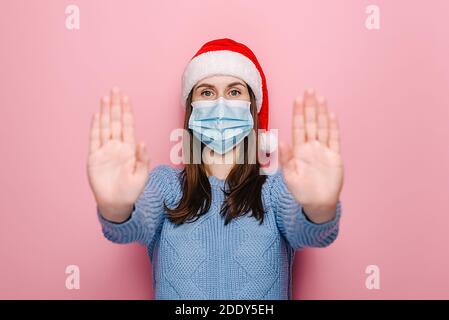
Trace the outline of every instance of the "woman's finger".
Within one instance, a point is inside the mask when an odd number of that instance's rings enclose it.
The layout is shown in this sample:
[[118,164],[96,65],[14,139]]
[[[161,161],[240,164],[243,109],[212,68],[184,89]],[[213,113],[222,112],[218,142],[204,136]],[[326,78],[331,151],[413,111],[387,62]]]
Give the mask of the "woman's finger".
[[121,107],[120,91],[118,87],[114,87],[111,91],[111,138],[114,140],[122,140]]
[[105,145],[111,138],[110,117],[110,97],[108,96],[104,96],[101,100],[100,126],[100,133],[101,145]]
[[317,131],[319,141],[327,146],[328,146],[329,134],[329,124],[328,117],[327,102],[325,98],[321,96],[317,98],[318,106],[317,114],[318,116],[318,133]]
[[279,156],[280,164],[283,166],[285,166],[291,158],[292,156],[292,151],[290,147],[285,143],[281,141],[279,144]]
[[304,99],[305,119],[306,137],[307,141],[312,141],[317,139],[317,111],[316,113],[317,106],[316,95],[314,89],[309,89],[305,92]]
[[93,117],[92,117],[90,133],[89,150],[89,154],[91,154],[98,150],[101,146],[100,131],[100,114],[98,113],[94,113]]
[[123,122],[123,139],[125,143],[128,143],[134,146],[135,144],[135,139],[134,120],[131,108],[130,101],[128,96],[123,96],[122,100],[123,114],[122,112]]
[[306,136],[305,135],[304,110],[304,104],[302,98],[297,97],[294,102],[292,118],[292,136],[293,148],[295,155],[300,145],[304,144]]
[[329,138],[329,147],[333,150],[338,153],[340,152],[340,134],[338,122],[335,113],[330,113],[329,116],[329,131],[330,129]]

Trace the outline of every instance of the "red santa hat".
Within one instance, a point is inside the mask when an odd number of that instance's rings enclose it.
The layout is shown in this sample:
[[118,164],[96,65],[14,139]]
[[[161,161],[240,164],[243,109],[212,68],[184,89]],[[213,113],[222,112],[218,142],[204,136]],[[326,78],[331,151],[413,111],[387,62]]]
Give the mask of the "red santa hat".
[[266,79],[262,69],[254,53],[245,45],[228,38],[222,38],[209,41],[202,46],[189,62],[185,68],[182,77],[181,102],[184,107],[188,96],[193,87],[201,80],[207,77],[215,75],[227,75],[237,77],[244,81],[252,90],[255,96],[258,115],[258,121],[259,129],[263,129],[267,132],[262,132],[259,136],[259,145],[262,150],[268,153],[276,150],[276,138],[268,133],[268,113],[269,109]]

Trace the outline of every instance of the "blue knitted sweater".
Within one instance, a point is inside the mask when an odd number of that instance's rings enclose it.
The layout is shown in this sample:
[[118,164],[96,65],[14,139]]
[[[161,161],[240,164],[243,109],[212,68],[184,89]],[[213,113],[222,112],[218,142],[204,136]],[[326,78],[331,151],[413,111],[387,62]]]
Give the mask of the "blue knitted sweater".
[[122,243],[138,242],[146,246],[153,270],[153,288],[156,299],[291,299],[291,284],[292,266],[295,250],[307,247],[325,247],[333,242],[338,234],[341,211],[341,201],[337,205],[336,215],[333,220],[319,224],[310,221],[287,188],[281,169],[268,177],[262,188],[262,199],[265,210],[264,222],[260,225],[256,219],[248,214],[234,219],[225,227],[224,219],[220,214],[220,208],[224,198],[223,188],[227,186],[224,180],[209,175],[212,197],[211,210],[194,222],[185,223],[178,226],[169,221],[165,213],[163,203],[174,208],[181,198],[182,192],[180,175],[181,169],[175,168],[165,165],[159,165],[151,171],[144,190],[134,205],[133,211],[129,219],[121,223],[116,223],[106,220],[97,207],[97,214],[105,237],[115,243]]

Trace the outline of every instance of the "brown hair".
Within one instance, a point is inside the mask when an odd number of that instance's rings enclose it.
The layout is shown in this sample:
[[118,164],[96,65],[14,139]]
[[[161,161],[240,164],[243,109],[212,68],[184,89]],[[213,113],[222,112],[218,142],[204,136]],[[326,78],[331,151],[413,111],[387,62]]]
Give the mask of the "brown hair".
[[[262,186],[266,179],[266,175],[260,174],[260,165],[257,154],[258,140],[255,133],[255,156],[255,161],[248,161],[248,135],[244,140],[244,161],[236,163],[231,170],[226,179],[228,186],[224,191],[225,195],[225,200],[221,208],[220,214],[225,217],[225,225],[229,223],[232,219],[246,214],[251,210],[253,215],[261,224],[263,223],[264,211],[262,200]],[[169,208],[165,205],[170,221],[176,224],[181,224],[185,222],[194,221],[209,211],[211,204],[211,188],[204,164],[201,159],[200,163],[193,163],[189,160],[181,172],[181,180],[183,192],[181,199],[176,208]],[[186,103],[186,112],[184,124],[184,128],[188,134],[190,159],[193,159],[193,137],[192,130],[188,128],[188,123],[192,109],[191,105],[193,90],[189,94]],[[257,134],[258,124],[256,101],[254,93],[249,86],[247,86],[250,96],[251,103],[250,107],[254,122],[253,129]],[[201,152],[205,145],[201,143]]]

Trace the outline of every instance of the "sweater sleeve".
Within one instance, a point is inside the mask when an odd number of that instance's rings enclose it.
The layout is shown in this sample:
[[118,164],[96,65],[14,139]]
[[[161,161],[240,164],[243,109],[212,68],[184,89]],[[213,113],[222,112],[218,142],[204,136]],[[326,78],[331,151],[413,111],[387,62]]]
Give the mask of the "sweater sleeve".
[[96,210],[98,218],[101,224],[103,234],[109,240],[115,243],[124,244],[134,242],[138,242],[147,246],[151,245],[164,220],[164,202],[171,207],[173,200],[173,186],[174,172],[169,166],[161,165],[154,168],[150,173],[143,191],[134,204],[132,213],[126,221],[119,223],[112,222],[104,218],[97,205]]
[[339,229],[339,225],[341,214],[341,200],[337,202],[335,217],[331,220],[323,223],[315,223],[308,218],[305,213],[302,206],[296,200],[288,189],[284,179],[282,168],[272,177],[272,182],[270,196],[273,209],[276,216],[276,222],[279,230],[294,250],[298,250],[307,247],[325,247],[330,245],[337,237]]

